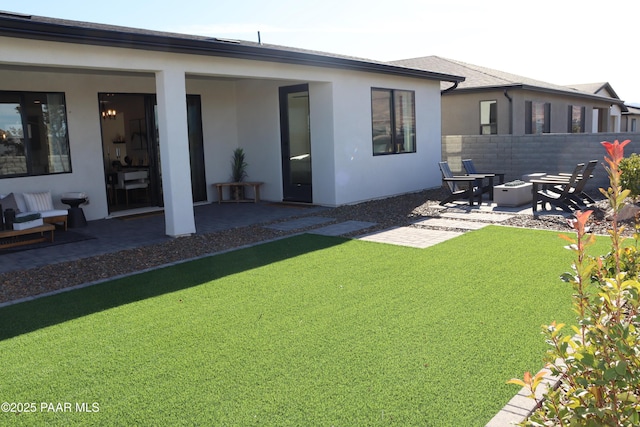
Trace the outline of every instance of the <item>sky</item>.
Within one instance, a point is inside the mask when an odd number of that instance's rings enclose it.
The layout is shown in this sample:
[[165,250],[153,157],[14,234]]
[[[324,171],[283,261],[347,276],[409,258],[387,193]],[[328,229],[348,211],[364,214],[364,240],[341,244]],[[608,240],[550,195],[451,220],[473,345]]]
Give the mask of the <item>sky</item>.
[[84,0],[0,0],[0,10],[59,18],[224,38],[258,41],[258,31],[263,43],[288,46],[385,61],[434,55],[466,62],[561,85],[607,82],[624,102],[640,105],[640,80],[637,76],[637,68],[640,58],[638,45],[634,42],[640,15],[640,0],[620,0],[609,3],[566,0],[538,0],[533,2],[514,0],[368,0],[157,0],[153,1],[119,0],[88,2]]

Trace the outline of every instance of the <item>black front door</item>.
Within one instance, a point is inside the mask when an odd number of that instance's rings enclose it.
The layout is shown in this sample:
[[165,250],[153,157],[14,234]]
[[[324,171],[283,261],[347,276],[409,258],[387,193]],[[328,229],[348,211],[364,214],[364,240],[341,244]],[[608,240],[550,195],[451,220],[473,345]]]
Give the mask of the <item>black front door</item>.
[[203,140],[203,134],[201,110],[201,102],[200,95],[187,95],[187,106],[189,145],[191,172],[192,193],[194,202],[207,201],[205,170],[205,162]]
[[310,117],[308,84],[281,87],[279,91],[280,105],[281,140],[282,169],[283,173],[283,200],[288,201],[312,203],[311,145],[310,136]]

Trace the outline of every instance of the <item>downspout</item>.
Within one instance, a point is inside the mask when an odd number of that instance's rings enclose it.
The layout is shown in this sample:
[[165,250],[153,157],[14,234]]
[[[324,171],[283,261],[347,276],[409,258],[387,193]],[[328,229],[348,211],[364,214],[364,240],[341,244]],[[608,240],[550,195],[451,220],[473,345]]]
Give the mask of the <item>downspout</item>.
[[512,135],[513,133],[513,99],[508,93],[508,89],[504,89],[504,95],[509,101],[509,134]]
[[455,89],[458,87],[459,82],[455,81],[457,82],[454,82],[454,85],[446,89],[442,90],[441,91],[441,95],[442,95]]
[[[441,96],[457,88],[459,83],[458,81],[455,81],[453,85],[453,86],[450,87],[441,91]],[[445,146],[442,142],[443,137],[441,133],[441,145],[440,143],[441,149],[441,158],[442,156],[442,152]]]

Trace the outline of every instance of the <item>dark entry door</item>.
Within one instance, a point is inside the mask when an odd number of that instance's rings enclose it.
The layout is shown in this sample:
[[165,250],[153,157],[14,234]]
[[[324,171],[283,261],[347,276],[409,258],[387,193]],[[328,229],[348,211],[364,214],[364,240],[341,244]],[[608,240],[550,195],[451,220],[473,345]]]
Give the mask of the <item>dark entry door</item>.
[[200,95],[187,95],[187,104],[188,130],[192,188],[193,200],[195,202],[206,201],[207,197],[206,186],[203,139],[203,134],[201,110],[201,102]]
[[307,84],[293,86],[281,87],[279,91],[280,105],[281,149],[283,178],[283,200],[288,201],[311,203],[312,199],[311,143],[310,136],[309,92]]

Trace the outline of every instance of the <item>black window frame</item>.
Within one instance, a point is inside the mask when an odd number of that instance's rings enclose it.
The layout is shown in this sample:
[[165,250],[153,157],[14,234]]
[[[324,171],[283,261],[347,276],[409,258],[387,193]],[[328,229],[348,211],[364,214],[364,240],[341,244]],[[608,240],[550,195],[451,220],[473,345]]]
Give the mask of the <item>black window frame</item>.
[[[498,122],[497,113],[497,100],[495,99],[493,100],[481,100],[479,103],[479,111],[480,131],[480,135],[498,135],[497,120]],[[483,111],[482,107],[484,103],[490,103],[489,112],[489,123],[483,123]],[[484,132],[488,127],[489,133]]]
[[[585,125],[586,107],[584,106],[572,105],[568,105],[568,133],[585,133]],[[574,119],[574,110],[579,107],[580,115],[580,120],[578,124]]]
[[[0,179],[7,179],[20,177],[56,175],[72,173],[72,167],[67,108],[65,92],[54,91],[50,92],[42,91],[8,91],[0,90],[0,103],[6,99],[15,98],[20,114],[20,121],[22,128],[21,143],[27,171],[14,173],[2,173],[0,168]],[[57,153],[51,153],[51,145],[55,142],[50,140],[52,123],[51,116],[45,118],[45,114],[53,114],[47,102],[47,113],[40,110],[38,115],[30,114],[31,103],[36,104],[42,104],[42,99],[46,99],[51,96],[59,96],[62,101],[58,105],[60,110],[56,112],[58,121],[64,125],[58,131],[64,132],[56,137],[57,141],[62,144],[58,148]],[[42,144],[44,140],[47,144],[47,154],[49,158],[43,170],[42,163],[38,169],[38,158],[42,159]],[[51,156],[61,156],[60,163],[63,170],[51,170]],[[0,133],[7,136],[7,130],[0,129]],[[0,163],[5,155],[0,152]],[[6,148],[1,151],[10,151]],[[43,130],[47,132],[43,136]]]
[[[550,125],[551,126],[550,120],[551,114],[551,105],[549,102],[539,101],[525,101],[525,134],[536,134],[551,133]],[[534,125],[533,112],[534,114],[534,104],[541,105],[543,106],[543,127],[542,132],[538,132]]]
[[[375,87],[371,87],[372,146],[372,151],[374,156],[380,156],[397,154],[416,153],[417,149],[416,136],[417,130],[415,104],[415,91],[404,89],[394,89]],[[410,113],[412,124],[410,127],[409,144],[406,144],[407,140],[405,131],[402,125],[398,123],[398,111],[396,111],[396,107],[402,94],[407,94],[411,94]],[[389,120],[388,130],[382,133],[380,132],[379,125],[380,119],[377,118],[380,112],[376,110],[374,91],[389,94],[389,101],[387,105]],[[375,148],[383,145],[387,148],[383,152]],[[404,121],[404,115],[399,119]],[[406,145],[412,145],[408,149]]]

